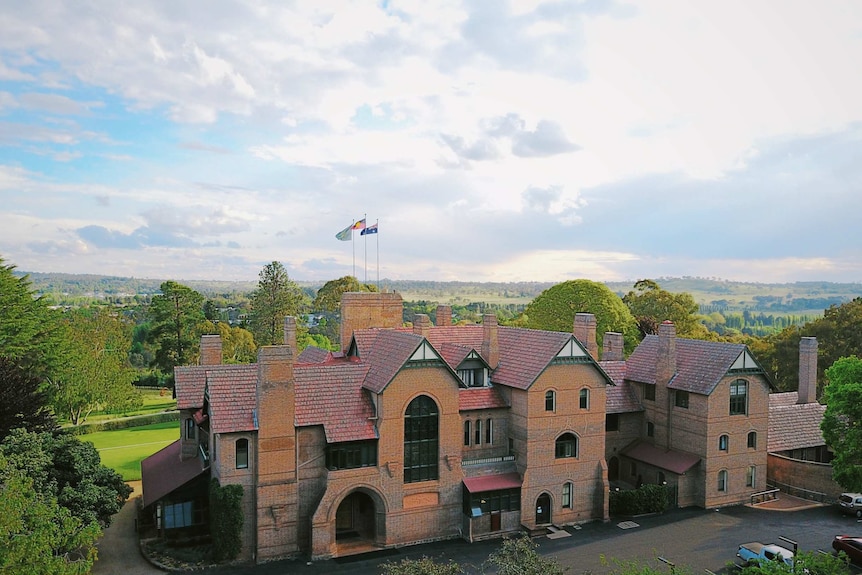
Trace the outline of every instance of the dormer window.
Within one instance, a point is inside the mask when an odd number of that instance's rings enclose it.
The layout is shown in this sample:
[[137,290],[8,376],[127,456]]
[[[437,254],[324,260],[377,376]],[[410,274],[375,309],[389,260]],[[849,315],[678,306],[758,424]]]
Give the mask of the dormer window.
[[485,386],[485,368],[470,368],[468,369],[459,369],[457,372],[459,377],[466,386],[471,387],[481,387]]

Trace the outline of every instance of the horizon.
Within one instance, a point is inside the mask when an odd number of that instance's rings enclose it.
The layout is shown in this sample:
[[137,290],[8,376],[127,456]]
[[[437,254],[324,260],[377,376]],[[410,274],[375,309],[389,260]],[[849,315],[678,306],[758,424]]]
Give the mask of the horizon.
[[[862,4],[849,0],[696,3],[652,0],[569,3],[552,0],[515,0],[491,5],[470,0],[352,2],[333,0],[291,6],[214,0],[201,12],[182,5],[136,5],[134,10],[106,0],[83,6],[36,0],[4,10],[0,30],[0,258],[36,273],[76,273],[145,278],[184,277],[184,281],[253,281],[268,262],[281,261],[291,278],[312,282],[352,275],[366,283],[436,276],[440,281],[557,283],[582,277],[612,284],[650,277],[717,277],[741,283],[862,282],[862,192],[862,76]],[[335,239],[361,219],[379,233],[360,235],[362,226]]]

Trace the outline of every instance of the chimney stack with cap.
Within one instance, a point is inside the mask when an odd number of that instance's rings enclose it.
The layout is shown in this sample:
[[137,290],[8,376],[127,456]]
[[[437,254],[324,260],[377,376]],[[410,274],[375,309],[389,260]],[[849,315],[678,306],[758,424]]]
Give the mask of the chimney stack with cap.
[[597,323],[594,314],[590,313],[576,313],[574,319],[573,330],[573,334],[578,341],[582,344],[593,359],[598,359],[598,351],[596,337],[596,329]]
[[817,359],[818,345],[816,337],[802,337],[800,341],[799,350],[799,359],[798,404],[811,403],[816,401],[817,379]]

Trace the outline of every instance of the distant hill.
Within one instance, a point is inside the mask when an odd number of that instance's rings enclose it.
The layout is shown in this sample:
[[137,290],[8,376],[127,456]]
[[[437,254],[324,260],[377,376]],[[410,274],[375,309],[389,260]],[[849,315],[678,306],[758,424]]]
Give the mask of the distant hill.
[[[683,277],[654,279],[662,288],[674,293],[688,292],[701,307],[702,313],[744,311],[771,313],[820,314],[831,305],[837,305],[862,296],[862,283],[803,282],[787,283],[759,283],[737,282],[712,278]],[[406,301],[422,301],[453,304],[464,304],[474,302],[525,305],[556,282],[447,282],[427,280],[394,280],[384,279],[379,282],[380,289],[399,292]],[[85,274],[29,273],[16,271],[17,276],[28,275],[34,289],[41,294],[101,299],[107,297],[146,295],[157,293],[163,280]],[[249,294],[256,286],[257,282],[175,280],[196,290],[208,297],[236,294]],[[605,282],[610,289],[622,296],[633,289],[634,281],[626,282]],[[296,281],[306,291],[313,293],[322,286],[323,282]]]

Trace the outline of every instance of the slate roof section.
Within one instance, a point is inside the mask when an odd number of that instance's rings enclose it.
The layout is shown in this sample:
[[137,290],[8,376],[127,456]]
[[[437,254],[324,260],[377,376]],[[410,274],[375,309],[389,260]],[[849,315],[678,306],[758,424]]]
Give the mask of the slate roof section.
[[230,366],[230,370],[213,370],[207,372],[208,410],[210,414],[211,430],[215,433],[222,433],[248,431],[257,430],[254,420],[254,413],[257,401],[256,397],[258,372],[257,364],[239,364]]
[[638,442],[622,451],[621,453],[629,458],[634,459],[677,474],[683,474],[700,462],[701,458],[695,454],[679,451],[662,449],[646,442]]
[[524,390],[528,389],[548,366],[562,348],[573,336],[569,333],[544,331],[520,328],[502,327],[498,327],[499,363],[492,376],[493,382]]
[[[436,345],[432,342],[432,346],[435,347],[443,359],[453,370],[457,370],[459,366],[470,353],[470,352],[475,350],[471,347],[446,342],[441,344]],[[477,354],[481,355],[480,350],[476,350]]]
[[175,384],[177,399],[177,410],[202,408],[204,404],[204,394],[208,372],[219,372],[223,371],[229,373],[238,367],[236,364],[222,364],[220,365],[186,366],[179,366],[174,368]]
[[603,361],[599,364],[612,380],[615,385],[606,387],[606,414],[612,414],[636,412],[644,410],[634,385],[625,379],[626,373],[626,361]]
[[378,438],[374,422],[374,409],[368,393],[361,387],[369,368],[357,360],[344,359],[319,365],[296,366],[294,372],[296,380],[296,426],[323,425],[328,443],[374,439]]
[[154,454],[141,461],[142,485],[142,505],[146,507],[156,502],[173,491],[186,484],[206,471],[198,457],[193,457],[182,461],[180,457],[181,451],[181,440],[177,440]]
[[309,346],[302,351],[297,358],[296,363],[324,363],[332,358],[332,354],[330,351],[314,346]]
[[381,330],[375,339],[373,346],[363,358],[363,362],[368,364],[368,372],[363,386],[373,392],[380,393],[390,383],[397,373],[421,344],[424,338],[418,335],[392,330]]
[[[736,359],[748,348],[743,344],[738,344],[677,338],[676,343],[677,368],[676,374],[668,385],[669,388],[705,395],[710,395],[721,379],[726,375]],[[626,379],[637,382],[652,384],[656,384],[656,372],[655,367],[659,344],[659,336],[649,334],[638,346],[628,359]]]
[[476,387],[474,388],[465,388],[459,389],[459,411],[465,411],[504,408],[509,407],[498,388],[492,387]]
[[795,403],[797,392],[770,394],[767,451],[771,453],[822,446],[826,445],[819,427],[827,406],[815,402],[800,404]]

